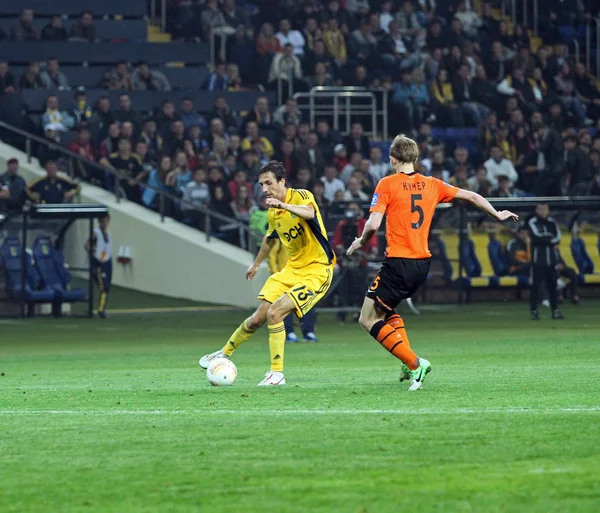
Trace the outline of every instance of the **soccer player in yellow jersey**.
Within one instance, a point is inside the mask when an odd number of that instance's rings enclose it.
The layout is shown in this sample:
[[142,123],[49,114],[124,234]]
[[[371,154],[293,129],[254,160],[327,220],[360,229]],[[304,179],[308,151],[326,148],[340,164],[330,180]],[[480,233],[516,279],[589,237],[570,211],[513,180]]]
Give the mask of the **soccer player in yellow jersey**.
[[283,372],[285,337],[284,318],[293,311],[301,318],[323,297],[331,285],[335,256],[329,243],[319,209],[311,192],[305,190],[288,188],[286,182],[286,170],[281,162],[272,161],[261,168],[258,178],[268,206],[268,229],[254,262],[246,272],[246,280],[252,280],[260,265],[268,256],[278,236],[288,253],[288,262],[282,270],[270,276],[258,296],[260,304],[254,313],[239,326],[222,349],[201,358],[199,363],[202,368],[207,368],[212,360],[219,358],[229,358],[240,345],[249,339],[264,323],[268,322],[271,368],[258,386],[273,386],[286,384]]

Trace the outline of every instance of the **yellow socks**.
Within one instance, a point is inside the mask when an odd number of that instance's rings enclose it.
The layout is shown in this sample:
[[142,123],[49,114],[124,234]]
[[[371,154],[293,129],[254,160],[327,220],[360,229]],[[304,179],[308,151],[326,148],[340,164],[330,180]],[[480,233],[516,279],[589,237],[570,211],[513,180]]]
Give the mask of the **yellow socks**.
[[105,292],[101,292],[99,302],[98,311],[103,313],[106,307],[107,297],[107,293]]
[[283,370],[284,355],[285,339],[286,337],[284,323],[281,322],[273,325],[268,325],[269,335],[269,342],[271,361],[271,370],[275,372],[282,372]]
[[237,329],[232,335],[228,343],[223,347],[223,351],[227,356],[231,356],[234,350],[236,349],[243,343],[251,338],[255,331],[248,328],[245,320]]

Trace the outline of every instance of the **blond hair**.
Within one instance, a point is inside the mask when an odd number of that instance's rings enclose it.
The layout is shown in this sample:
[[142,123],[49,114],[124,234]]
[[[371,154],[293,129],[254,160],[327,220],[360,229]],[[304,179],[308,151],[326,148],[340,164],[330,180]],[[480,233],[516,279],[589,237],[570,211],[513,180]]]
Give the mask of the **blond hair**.
[[391,145],[389,153],[391,157],[397,160],[399,164],[416,164],[419,157],[419,149],[417,143],[403,134],[396,136]]

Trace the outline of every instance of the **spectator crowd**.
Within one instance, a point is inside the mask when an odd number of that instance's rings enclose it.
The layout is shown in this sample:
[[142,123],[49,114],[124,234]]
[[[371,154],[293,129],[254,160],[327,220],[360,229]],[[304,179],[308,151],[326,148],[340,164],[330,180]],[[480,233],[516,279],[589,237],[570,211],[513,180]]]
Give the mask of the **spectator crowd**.
[[[405,131],[417,140],[421,153],[417,171],[490,197],[600,194],[600,94],[596,80],[582,62],[576,62],[558,33],[561,25],[584,26],[596,15],[594,3],[549,1],[540,15],[541,44],[532,44],[527,26],[512,26],[498,14],[499,3],[483,2],[478,13],[470,1],[436,1],[320,0],[256,2],[251,11],[232,0],[169,1],[169,24],[175,36],[190,41],[223,40],[225,51],[201,87],[211,91],[226,91],[255,86],[267,91],[291,80],[294,91],[304,91],[316,86],[356,86],[386,90],[390,98],[388,115],[391,132]],[[163,74],[140,61],[132,71],[126,62],[119,62],[99,80],[103,88],[122,91],[116,106],[106,95],[90,106],[84,89],[75,89],[72,105],[59,105],[57,96],[50,92],[40,124],[45,138],[57,146],[61,132],[75,129],[79,133],[68,148],[88,161],[65,160],[57,149],[42,147],[38,155],[42,165],[57,163],[75,177],[113,190],[117,188],[129,199],[152,209],[166,208],[169,215],[204,229],[206,218],[192,206],[206,207],[226,217],[253,225],[253,213],[266,209],[256,180],[259,168],[273,158],[284,163],[290,186],[311,190],[324,210],[345,202],[367,203],[378,181],[390,171],[385,146],[369,140],[362,123],[354,119],[345,135],[333,129],[332,118],[320,117],[311,126],[307,114],[290,95],[281,106],[271,104],[268,93],[243,112],[233,112],[224,96],[217,96],[210,112],[199,112],[189,97],[177,103],[167,99],[151,114],[139,112],[128,93],[133,90],[170,91],[172,86]],[[69,78],[61,71],[59,59],[49,58],[42,72],[38,63],[31,63],[17,82],[4,62],[0,62],[0,89],[6,94],[25,88],[53,89],[69,87]],[[17,41],[41,37],[28,27],[33,14],[27,9],[9,36]],[[83,13],[70,35],[93,41],[92,13]],[[209,230],[236,244],[238,235],[224,221],[213,219]],[[464,137],[450,146],[439,134],[442,128],[464,129]],[[42,33],[68,36],[55,18]],[[161,206],[157,192],[166,191],[178,199]],[[123,179],[117,181],[101,167],[120,171]]]

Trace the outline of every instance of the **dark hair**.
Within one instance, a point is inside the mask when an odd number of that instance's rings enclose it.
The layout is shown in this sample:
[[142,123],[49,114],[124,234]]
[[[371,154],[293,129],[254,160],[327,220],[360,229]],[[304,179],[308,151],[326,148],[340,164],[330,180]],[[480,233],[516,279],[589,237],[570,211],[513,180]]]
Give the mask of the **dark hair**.
[[286,178],[286,173],[287,175],[286,169],[282,163],[277,161],[271,160],[261,168],[258,174],[259,178],[263,174],[268,173],[272,173],[278,182]]
[[80,14],[79,16],[80,18],[84,16],[86,14],[88,14],[93,17],[93,14],[91,10],[83,10]]

